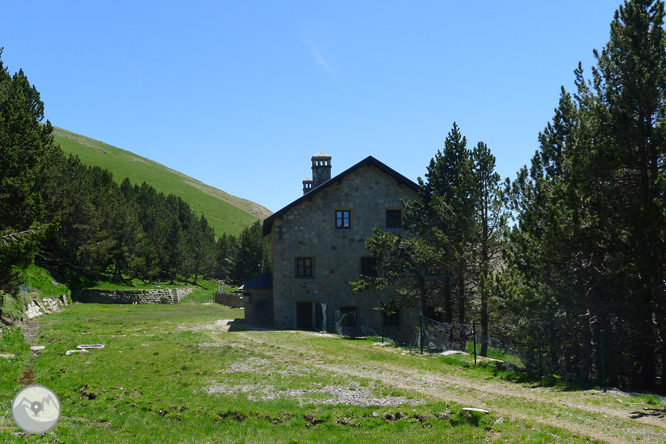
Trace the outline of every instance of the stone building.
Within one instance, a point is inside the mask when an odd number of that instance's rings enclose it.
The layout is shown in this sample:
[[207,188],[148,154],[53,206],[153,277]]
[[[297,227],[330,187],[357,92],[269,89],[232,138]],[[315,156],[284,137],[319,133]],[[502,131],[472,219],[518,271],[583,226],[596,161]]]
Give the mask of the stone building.
[[373,157],[368,157],[336,176],[331,178],[331,156],[321,153],[312,157],[312,177],[303,181],[303,195],[263,221],[263,234],[271,238],[273,275],[251,283],[246,290],[249,300],[246,304],[246,319],[250,322],[286,329],[293,329],[339,331],[342,327],[348,335],[367,333],[366,326],[378,334],[405,341],[418,323],[418,309],[405,309],[391,316],[385,316],[375,308],[398,297],[393,290],[371,290],[355,295],[349,282],[359,280],[361,274],[370,275],[375,272],[375,261],[364,246],[376,226],[391,231],[402,231],[403,202],[418,198],[418,185]]

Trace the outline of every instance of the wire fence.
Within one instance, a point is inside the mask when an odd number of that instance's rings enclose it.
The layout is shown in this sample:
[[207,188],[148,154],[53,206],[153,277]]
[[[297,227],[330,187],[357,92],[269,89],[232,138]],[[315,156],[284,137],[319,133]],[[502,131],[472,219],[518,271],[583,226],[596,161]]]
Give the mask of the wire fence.
[[[411,339],[406,344],[411,352],[435,354],[447,354],[453,350],[474,355],[474,363],[477,359],[498,361],[506,369],[524,368],[532,371],[542,379],[549,374],[565,375],[565,379],[588,380],[577,375],[563,372],[561,364],[562,357],[556,355],[541,339],[545,335],[540,328],[535,328],[528,341],[520,341],[521,337],[514,331],[502,331],[498,329],[491,329],[484,336],[479,322],[465,323],[448,323],[421,316],[419,325],[415,327]],[[359,322],[356,309],[332,306],[326,318],[326,304],[321,304],[322,314],[317,317],[322,329],[349,338],[372,338],[378,341],[396,343],[394,340]],[[601,330],[600,343],[600,365],[598,376],[593,379],[605,389],[607,376],[604,364],[606,358],[604,348],[604,336]]]
[[[441,353],[446,354],[451,351],[458,351],[475,355],[475,360],[481,355],[484,339],[479,323],[450,323],[442,322],[422,316],[420,324],[415,330],[409,345],[410,352],[416,350],[422,353]],[[540,343],[519,343],[499,334],[495,335],[488,334],[485,339],[486,343],[486,356],[492,359],[503,361],[508,365],[543,370],[543,364],[539,357]]]
[[355,310],[336,307],[333,310],[334,319],[333,323],[335,333],[339,335],[352,338],[365,337],[379,337],[379,335],[371,328],[365,325],[359,324]]
[[[446,323],[425,317],[421,317],[420,325],[415,328],[413,336],[407,345],[410,351],[418,350],[422,353],[443,353],[447,351],[459,351],[475,355],[480,354],[483,338],[479,323]],[[396,343],[392,339],[368,326],[359,323],[356,314],[355,310],[333,307],[329,327],[335,334],[353,339],[363,337]],[[504,360],[511,365],[538,368],[538,360],[534,359],[532,354],[522,351],[526,348],[530,348],[533,344],[516,344],[499,337],[487,336],[487,343],[489,352],[495,359]],[[326,311],[325,305],[321,308]],[[327,323],[323,321],[322,326]]]

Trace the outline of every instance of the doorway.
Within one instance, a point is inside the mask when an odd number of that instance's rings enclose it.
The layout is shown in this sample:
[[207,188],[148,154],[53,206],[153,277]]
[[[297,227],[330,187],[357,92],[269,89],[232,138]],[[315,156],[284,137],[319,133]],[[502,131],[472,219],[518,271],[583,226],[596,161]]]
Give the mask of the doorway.
[[313,330],[313,306],[312,302],[296,302],[297,318],[297,329],[302,330]]

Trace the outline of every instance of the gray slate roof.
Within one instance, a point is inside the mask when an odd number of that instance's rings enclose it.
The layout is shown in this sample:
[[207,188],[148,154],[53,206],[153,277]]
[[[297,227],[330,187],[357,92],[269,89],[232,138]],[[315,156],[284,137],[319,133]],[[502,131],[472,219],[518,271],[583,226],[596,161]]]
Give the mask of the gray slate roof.
[[244,284],[242,288],[245,290],[254,289],[273,289],[272,282],[272,273],[262,273]]

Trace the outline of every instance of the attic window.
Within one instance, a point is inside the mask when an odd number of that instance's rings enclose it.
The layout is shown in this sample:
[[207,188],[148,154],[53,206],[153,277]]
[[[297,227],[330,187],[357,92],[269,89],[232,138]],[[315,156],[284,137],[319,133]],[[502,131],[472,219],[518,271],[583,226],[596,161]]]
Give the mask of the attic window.
[[350,210],[335,210],[335,227],[338,229],[351,229],[350,220]]

